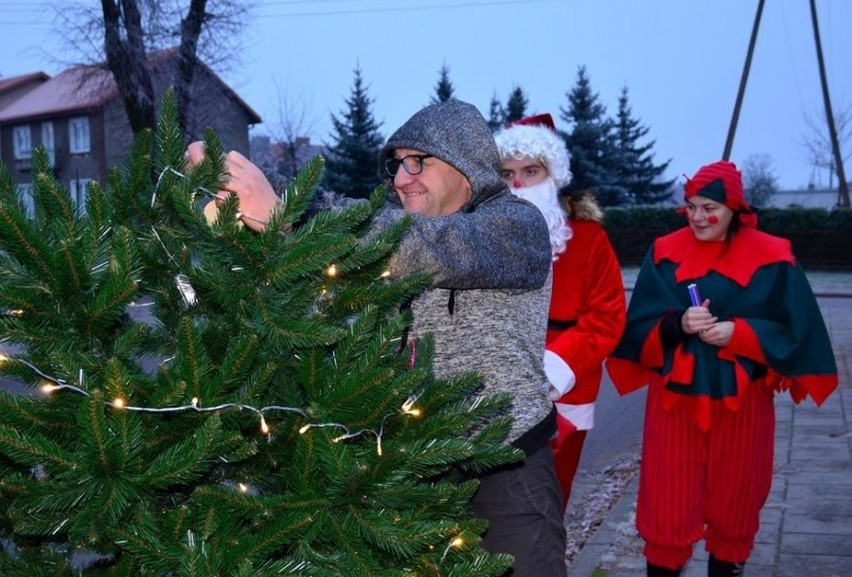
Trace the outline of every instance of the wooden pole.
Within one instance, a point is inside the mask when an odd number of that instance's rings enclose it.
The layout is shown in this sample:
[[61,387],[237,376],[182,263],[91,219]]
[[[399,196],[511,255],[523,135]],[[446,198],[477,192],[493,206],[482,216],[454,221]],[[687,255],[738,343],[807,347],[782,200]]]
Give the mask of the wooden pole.
[[745,62],[735,104],[723,153],[722,160],[729,160],[737,125],[751,63],[764,4],[764,0],[759,0]]
[[850,208],[850,198],[838,138],[832,111],[828,86],[824,63],[816,11],[815,0],[810,0],[810,6],[821,82],[826,116],[828,124],[829,132],[836,169],[839,182],[837,207]]

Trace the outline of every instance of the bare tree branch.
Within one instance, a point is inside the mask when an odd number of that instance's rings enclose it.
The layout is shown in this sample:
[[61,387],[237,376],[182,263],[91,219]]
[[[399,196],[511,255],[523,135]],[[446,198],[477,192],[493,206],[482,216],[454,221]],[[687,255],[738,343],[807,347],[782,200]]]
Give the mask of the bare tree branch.
[[270,132],[273,141],[281,147],[283,157],[279,171],[289,178],[295,175],[307,159],[304,154],[310,143],[309,136],[314,130],[319,120],[311,111],[308,101],[302,94],[292,97],[287,88],[282,89],[276,81],[275,85],[277,101],[276,111],[278,116]]
[[77,62],[64,62],[68,66],[87,65],[111,70],[124,105],[133,132],[155,125],[155,99],[150,56],[164,50],[177,48],[177,70],[173,83],[178,97],[181,128],[186,129],[189,122],[185,115],[192,97],[191,88],[199,59],[219,74],[237,65],[242,32],[254,3],[247,0],[101,0],[99,7],[83,0],[53,5],[58,20],[56,27],[64,37],[69,49],[65,53]]
[[779,191],[777,178],[772,169],[772,157],[767,154],[751,154],[745,160],[742,165],[743,182],[746,200],[751,205],[757,207],[767,206],[773,195]]
[[[832,146],[827,126],[827,120],[824,110],[818,118],[808,115],[804,117],[809,132],[800,139],[800,143],[807,152],[808,158],[813,166],[829,171],[830,179],[829,187],[833,187],[834,177],[836,173],[835,161],[832,150]],[[841,154],[844,166],[852,156],[852,108],[847,108],[835,113],[834,118]]]

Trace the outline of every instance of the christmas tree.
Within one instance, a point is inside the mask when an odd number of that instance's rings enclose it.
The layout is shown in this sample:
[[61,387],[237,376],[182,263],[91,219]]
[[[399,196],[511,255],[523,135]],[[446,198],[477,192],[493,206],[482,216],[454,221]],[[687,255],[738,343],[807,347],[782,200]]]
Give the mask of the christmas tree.
[[224,182],[221,146],[213,133],[206,135],[207,158],[197,167],[187,167],[173,94],[164,96],[157,130],[139,134],[124,166],[111,172],[103,186],[92,182],[82,211],[52,174],[46,152],[34,153],[33,214],[29,216],[7,169],[0,165],[0,336],[3,352],[0,374],[21,383],[24,391],[0,393],[0,576],[89,576],[489,576],[504,573],[512,558],[487,554],[478,543],[486,523],[470,516],[468,505],[480,471],[518,459],[518,452],[502,444],[509,424],[501,415],[510,399],[500,396],[472,397],[481,380],[472,373],[441,381],[432,376],[430,342],[403,343],[410,318],[399,307],[426,286],[423,277],[389,281],[384,270],[408,223],[379,231],[370,226],[384,196],[378,189],[368,201],[305,217],[323,172],[322,158],[313,159],[292,181],[265,233],[255,234],[238,225],[236,200],[228,200],[211,223],[199,208]]

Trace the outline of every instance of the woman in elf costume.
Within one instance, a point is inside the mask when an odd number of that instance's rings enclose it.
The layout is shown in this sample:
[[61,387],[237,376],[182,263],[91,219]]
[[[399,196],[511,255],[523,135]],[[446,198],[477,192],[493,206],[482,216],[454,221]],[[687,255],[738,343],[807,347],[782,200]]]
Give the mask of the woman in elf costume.
[[828,334],[813,292],[787,240],[756,231],[756,217],[744,198],[741,174],[733,163],[722,161],[703,166],[685,185],[685,214],[690,225],[656,240],[641,267],[630,302],[625,334],[605,366],[621,395],[648,384],[636,526],[644,541],[649,577],[678,576],[691,555],[693,543],[704,537],[709,557],[708,577],[741,576],[759,527],[759,513],[766,500],[772,480],[775,419],[773,397],[775,391],[788,391],[796,403],[809,395],[820,405],[837,386],[837,371]]

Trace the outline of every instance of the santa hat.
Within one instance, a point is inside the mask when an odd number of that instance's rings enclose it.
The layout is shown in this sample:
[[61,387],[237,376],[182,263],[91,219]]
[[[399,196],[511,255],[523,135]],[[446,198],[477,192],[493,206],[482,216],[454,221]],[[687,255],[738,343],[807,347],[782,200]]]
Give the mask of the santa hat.
[[740,220],[745,226],[756,227],[756,218],[751,214],[755,211],[745,200],[741,173],[734,163],[726,161],[718,161],[701,167],[690,180],[687,176],[687,181],[684,186],[684,196],[685,200],[697,195],[705,197],[722,204],[740,215]]
[[495,139],[502,158],[532,158],[542,161],[559,189],[571,183],[572,175],[570,168],[570,158],[564,143],[556,133],[554,123],[550,114],[545,113],[524,118],[504,126],[502,130],[495,135]]

